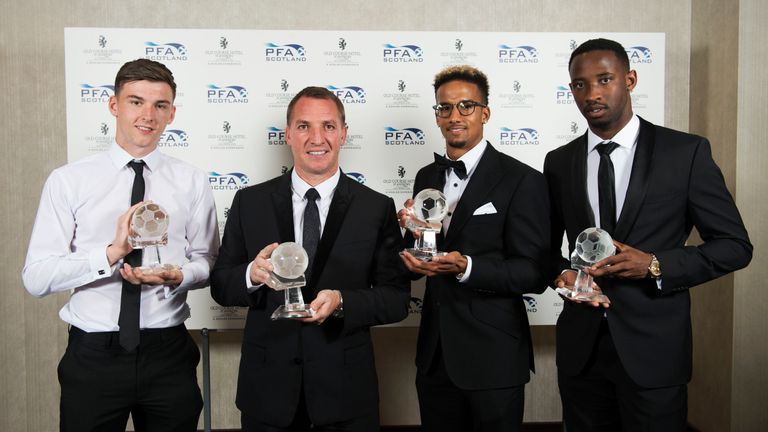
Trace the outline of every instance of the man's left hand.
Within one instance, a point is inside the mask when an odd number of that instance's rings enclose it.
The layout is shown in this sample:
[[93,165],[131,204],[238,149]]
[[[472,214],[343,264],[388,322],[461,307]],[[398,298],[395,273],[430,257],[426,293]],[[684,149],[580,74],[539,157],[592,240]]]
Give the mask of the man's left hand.
[[331,316],[341,302],[341,293],[337,290],[324,289],[324,290],[319,291],[315,299],[311,302],[310,307],[314,312],[312,317],[299,319],[301,321],[307,323],[314,323],[318,325],[322,324],[329,316]]
[[130,283],[137,285],[159,285],[176,286],[180,285],[183,280],[183,274],[180,269],[166,270],[156,273],[146,274],[137,267],[132,267],[128,264],[124,264],[124,267],[119,269],[121,276]]
[[652,258],[650,254],[634,248],[614,240],[613,242],[617,249],[617,254],[599,261],[590,267],[587,272],[594,277],[611,277],[629,279],[642,279],[647,277],[648,273],[648,268]]
[[431,261],[426,262],[418,259],[406,251],[402,251],[400,255],[403,262],[411,272],[422,274],[428,276],[433,276],[441,274],[451,274],[456,275],[465,272],[468,264],[467,258],[455,250],[443,256],[434,256]]

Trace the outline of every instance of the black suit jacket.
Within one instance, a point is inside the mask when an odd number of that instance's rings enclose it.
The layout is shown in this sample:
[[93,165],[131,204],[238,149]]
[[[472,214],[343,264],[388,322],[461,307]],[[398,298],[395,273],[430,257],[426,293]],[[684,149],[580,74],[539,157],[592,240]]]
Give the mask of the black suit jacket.
[[[751,259],[752,247],[740,216],[719,169],[712,158],[709,142],[704,138],[657,126],[640,118],[640,130],[625,202],[618,219],[613,239],[658,256],[662,271],[662,290],[658,289],[655,279],[632,280],[607,279],[597,281],[612,303],[607,312],[607,321],[618,355],[631,378],[640,386],[649,388],[684,384],[690,380],[692,351],[689,288],[746,266]],[[584,229],[596,225],[589,205],[586,182],[587,134],[551,152],[546,157],[544,171],[550,189],[552,232],[551,281],[570,264],[559,253],[564,230],[571,250],[576,236]],[[557,324],[557,364],[560,371],[575,376],[582,370],[590,355],[604,310],[566,302]],[[693,225],[697,229],[704,243],[698,246],[685,245]]]
[[[507,387],[525,384],[530,378],[529,369],[533,369],[533,355],[526,310],[523,298],[523,293],[541,293],[546,289],[545,272],[549,241],[548,200],[544,179],[541,173],[498,151],[488,144],[455,209],[445,239],[438,235],[438,248],[444,251],[457,251],[472,258],[472,268],[469,280],[460,284],[454,275],[428,277],[418,341],[416,363],[421,373],[425,373],[433,363],[436,351],[441,346],[447,373],[458,387],[471,390]],[[421,169],[415,178],[414,193],[426,188],[441,189],[441,173],[433,163]],[[495,214],[473,215],[475,211],[486,203],[492,203],[496,210]],[[412,238],[408,232],[405,241],[412,244]]]
[[249,306],[244,333],[237,394],[237,408],[269,424],[285,427],[293,420],[303,383],[308,412],[313,423],[326,424],[362,416],[378,410],[378,391],[372,344],[369,332],[369,326],[400,321],[406,317],[410,297],[407,272],[398,255],[401,239],[393,200],[355,182],[342,173],[331,204],[308,283],[303,289],[304,299],[308,304],[321,289],[339,289],[343,294],[344,318],[330,318],[321,326],[304,324],[290,320],[271,321],[270,315],[284,300],[284,294],[263,286],[250,295],[246,289],[246,268],[262,248],[273,242],[294,241],[291,192],[291,172],[270,181],[238,191],[231,206],[219,255],[211,274],[211,293],[221,306]]

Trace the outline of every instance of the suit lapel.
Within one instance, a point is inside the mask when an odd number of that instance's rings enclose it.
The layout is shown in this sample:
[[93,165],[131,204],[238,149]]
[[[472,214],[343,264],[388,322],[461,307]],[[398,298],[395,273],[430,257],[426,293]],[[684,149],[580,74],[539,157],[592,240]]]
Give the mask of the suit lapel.
[[347,177],[342,171],[340,178],[332,199],[321,238],[316,252],[310,280],[308,286],[314,288],[323,270],[339,232],[343,225],[346,213],[353,199],[349,184],[352,180]]
[[[595,226],[595,218],[589,200],[587,185],[587,134],[585,133],[574,146],[571,160],[573,172],[573,177],[570,182],[570,200],[573,206],[565,207],[575,209],[572,215],[564,215],[564,217],[579,218],[576,225],[580,227],[591,227]],[[569,172],[568,167],[563,167],[566,173]]]
[[291,242],[295,241],[295,236],[293,222],[292,195],[291,180],[291,170],[283,175],[276,190],[272,194],[273,207],[278,227],[278,231],[280,242]]
[[625,242],[638,215],[646,194],[654,150],[655,144],[655,130],[652,124],[640,118],[640,128],[637,141],[637,147],[635,153],[630,179],[623,206],[617,222],[616,230],[613,237],[621,242]]
[[453,213],[448,231],[447,230],[445,241],[445,248],[449,249],[452,241],[457,238],[463,227],[471,217],[474,211],[481,205],[487,203],[486,198],[502,178],[504,174],[499,162],[499,153],[489,142],[473,173]]

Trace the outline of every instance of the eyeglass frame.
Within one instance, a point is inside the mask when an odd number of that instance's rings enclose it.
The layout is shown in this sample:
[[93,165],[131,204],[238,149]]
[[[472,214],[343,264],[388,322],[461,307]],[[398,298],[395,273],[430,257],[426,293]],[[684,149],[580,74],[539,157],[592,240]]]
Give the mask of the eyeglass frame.
[[[475,107],[487,108],[487,105],[481,103],[470,99],[462,100],[454,104],[446,103],[439,103],[432,106],[433,111],[434,110],[436,117],[443,118],[449,118],[451,115],[454,108],[455,107],[461,116],[469,116],[475,113]],[[471,103],[471,111],[465,114],[459,107],[460,104],[466,104]],[[446,106],[450,107],[446,115],[439,115],[438,107]]]

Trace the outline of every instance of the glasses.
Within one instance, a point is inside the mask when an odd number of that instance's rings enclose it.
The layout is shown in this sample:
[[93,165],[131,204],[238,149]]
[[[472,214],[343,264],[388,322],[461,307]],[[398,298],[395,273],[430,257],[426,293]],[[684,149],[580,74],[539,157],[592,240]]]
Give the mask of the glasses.
[[456,107],[460,115],[464,116],[468,116],[474,113],[476,107],[478,106],[484,108],[488,106],[471,100],[463,100],[455,104],[441,103],[434,105],[433,108],[437,117],[446,118],[450,117],[454,106]]

